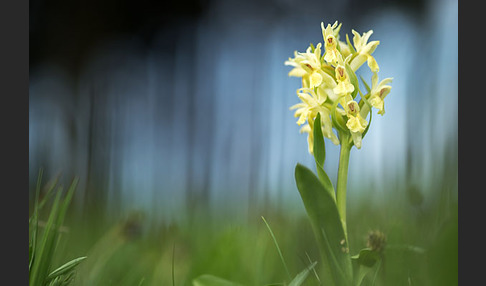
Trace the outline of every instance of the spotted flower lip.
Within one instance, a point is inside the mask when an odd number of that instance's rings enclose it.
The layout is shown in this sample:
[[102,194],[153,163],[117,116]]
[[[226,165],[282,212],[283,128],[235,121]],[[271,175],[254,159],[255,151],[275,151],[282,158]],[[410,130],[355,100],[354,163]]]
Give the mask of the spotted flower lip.
[[363,133],[367,125],[367,121],[361,117],[360,113],[360,109],[358,103],[353,100],[346,103],[346,108],[348,119],[346,125],[349,129],[352,132],[356,132]]
[[319,86],[322,82],[324,74],[321,68],[321,48],[322,44],[319,42],[312,53],[311,47],[308,47],[305,53],[294,52],[295,56],[293,59],[289,58],[285,63],[285,65],[289,65],[295,67],[289,72],[289,76],[302,77],[305,81],[309,83],[309,87],[312,88]]
[[325,51],[324,56],[324,60],[328,63],[332,64],[337,62],[339,57],[340,53],[337,48],[337,45],[340,45],[339,38],[339,32],[342,24],[338,24],[338,21],[334,21],[336,22],[331,26],[329,23],[325,28],[323,22],[321,22],[321,26],[324,43]]
[[339,55],[337,65],[335,69],[335,73],[336,79],[338,83],[337,86],[333,89],[334,93],[339,94],[337,95],[341,96],[352,93],[354,91],[354,87],[350,82],[349,76],[344,65],[344,62],[341,55]]
[[357,149],[361,149],[362,135],[368,124],[368,122],[361,116],[360,111],[359,105],[356,101],[352,100],[347,102],[345,106],[347,113],[348,121],[347,119],[346,125],[349,129],[352,137],[353,142]]

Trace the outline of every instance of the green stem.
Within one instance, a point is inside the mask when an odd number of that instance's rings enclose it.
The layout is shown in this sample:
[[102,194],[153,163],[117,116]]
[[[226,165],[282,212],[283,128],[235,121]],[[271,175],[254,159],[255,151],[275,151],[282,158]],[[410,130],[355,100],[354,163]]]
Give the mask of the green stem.
[[337,205],[346,239],[347,241],[346,211],[346,201],[347,179],[348,170],[350,151],[352,146],[349,139],[349,134],[340,133],[340,137],[341,147],[340,154],[338,170],[338,174],[336,190],[336,195]]

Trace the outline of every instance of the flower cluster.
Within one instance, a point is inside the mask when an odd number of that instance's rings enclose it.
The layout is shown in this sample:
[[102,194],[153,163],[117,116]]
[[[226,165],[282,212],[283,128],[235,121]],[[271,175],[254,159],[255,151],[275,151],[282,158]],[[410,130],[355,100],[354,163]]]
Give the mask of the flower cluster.
[[[379,110],[378,114],[384,115],[384,100],[392,87],[386,84],[391,82],[392,78],[387,78],[378,83],[378,76],[379,66],[372,54],[378,45],[380,41],[368,41],[373,31],[361,34],[352,29],[353,39],[352,45],[346,33],[346,42],[340,41],[339,34],[342,25],[336,21],[333,25],[321,23],[324,46],[323,54],[321,42],[315,46],[311,44],[304,53],[295,51],[294,58],[289,58],[284,64],[294,67],[288,75],[302,78],[302,88],[297,89],[297,94],[301,102],[289,108],[296,109],[294,116],[298,117],[297,124],[301,127],[300,131],[308,134],[309,153],[313,154],[313,127],[316,116],[320,113],[322,132],[325,137],[330,139],[336,145],[340,144],[340,138],[334,133],[333,128],[338,131],[338,135],[345,133],[351,135],[352,142],[359,150],[361,146],[361,140],[369,127],[366,119],[373,107]],[[363,96],[355,72],[366,62],[372,73],[371,87],[361,78],[368,92]],[[359,92],[360,98],[358,102],[357,96]]]

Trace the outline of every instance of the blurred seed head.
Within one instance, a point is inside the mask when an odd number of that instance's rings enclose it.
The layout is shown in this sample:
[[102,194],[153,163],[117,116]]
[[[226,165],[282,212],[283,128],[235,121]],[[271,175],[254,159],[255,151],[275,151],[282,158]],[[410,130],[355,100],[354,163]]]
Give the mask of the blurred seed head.
[[382,252],[384,249],[386,245],[386,235],[382,232],[378,230],[373,230],[368,233],[367,238],[367,247],[368,247],[373,251]]
[[129,215],[125,222],[123,223],[122,232],[125,238],[129,240],[133,240],[140,237],[142,233],[142,226],[143,214],[138,212],[134,212],[130,214]]

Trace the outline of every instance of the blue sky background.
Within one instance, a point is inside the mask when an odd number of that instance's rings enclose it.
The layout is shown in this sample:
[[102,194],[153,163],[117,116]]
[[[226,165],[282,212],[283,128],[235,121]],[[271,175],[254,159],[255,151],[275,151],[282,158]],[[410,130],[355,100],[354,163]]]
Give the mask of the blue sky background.
[[[384,117],[374,113],[372,124],[360,150],[351,151],[348,190],[351,202],[366,198],[381,204],[394,197],[409,183],[420,186],[426,197],[445,167],[457,177],[458,29],[458,2],[449,0],[420,2],[420,8],[409,7],[398,1],[385,5],[379,1],[371,1],[368,6],[351,1],[287,1],[206,1],[197,15],[175,17],[168,23],[152,24],[149,42],[142,30],[121,30],[103,35],[72,57],[79,56],[75,68],[57,53],[49,52],[33,38],[31,49],[35,54],[30,66],[29,107],[29,178],[34,183],[41,166],[52,176],[59,172],[69,181],[75,174],[81,178],[76,200],[79,205],[89,203],[98,195],[86,196],[84,191],[102,193],[107,210],[145,209],[160,217],[175,219],[186,209],[188,199],[206,204],[215,209],[229,210],[233,216],[244,216],[252,205],[265,205],[301,208],[293,174],[297,162],[313,168],[313,158],[307,151],[307,137],[301,133],[289,107],[298,102],[295,90],[300,87],[299,79],[287,76],[291,68],[283,64],[296,51],[304,51],[310,43],[322,42],[320,23],[342,22],[341,37],[355,29],[361,33],[373,29],[371,40],[380,40],[374,55],[380,67],[379,78],[393,77],[392,89],[386,100]],[[334,183],[336,179],[339,149],[326,139],[327,153],[325,169]],[[53,33],[59,44],[56,48],[69,50],[68,39]],[[370,82],[371,74],[365,65],[357,72]],[[42,13],[30,13],[34,24],[43,22]],[[30,6],[40,8],[46,3],[38,1]],[[31,28],[32,37],[40,33]]]

